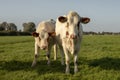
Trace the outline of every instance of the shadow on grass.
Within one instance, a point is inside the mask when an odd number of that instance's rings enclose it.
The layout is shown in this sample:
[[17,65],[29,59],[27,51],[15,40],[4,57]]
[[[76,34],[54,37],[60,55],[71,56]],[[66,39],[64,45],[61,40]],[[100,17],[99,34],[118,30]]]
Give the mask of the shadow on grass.
[[35,71],[36,69],[39,74],[50,73],[64,73],[65,68],[65,64],[64,66],[60,64],[62,63],[59,61],[51,61],[51,64],[49,65],[45,64],[48,62],[45,60],[43,61],[41,63],[41,61],[37,63],[38,64],[34,67]]
[[106,58],[96,59],[88,61],[88,65],[93,67],[97,67],[97,66],[103,69],[108,70],[120,70],[120,58],[114,58],[104,57]]
[[51,61],[51,65],[47,65],[46,63],[48,62],[45,60],[38,61],[36,66],[33,68],[31,68],[32,61],[26,62],[28,61],[25,62],[13,60],[11,61],[5,61],[7,62],[3,61],[0,61],[0,70],[6,70],[10,72],[11,71],[17,71],[21,70],[28,71],[35,71],[39,74],[52,73],[56,73],[56,72],[60,73],[64,73],[64,70],[65,66],[62,66],[60,61]]
[[[32,61],[23,61],[25,62],[21,61],[12,60],[10,61],[0,61],[0,70],[6,70],[10,72],[11,71],[18,71],[22,70],[27,71],[35,71],[39,74],[55,73],[64,73],[65,71],[65,66],[66,65],[62,66],[60,61],[56,60],[58,61],[51,61],[51,65],[47,65],[46,63],[48,62],[46,60],[42,60],[38,61],[36,66],[33,68],[31,68]],[[120,59],[118,58],[113,58],[105,57],[105,58],[90,60],[86,60],[85,58],[81,58],[78,62],[80,64],[78,64],[79,66],[82,65],[86,64],[87,65],[90,67],[100,67],[101,69],[110,70],[120,70]],[[71,66],[71,70],[70,68],[72,75],[74,72],[73,73],[74,68],[74,66],[73,62],[69,65],[72,66],[73,66],[72,68]]]
[[9,61],[0,61],[0,70],[14,71],[21,70],[25,70],[30,69],[29,66],[30,68],[29,64],[30,66],[31,62],[25,62],[13,60]]

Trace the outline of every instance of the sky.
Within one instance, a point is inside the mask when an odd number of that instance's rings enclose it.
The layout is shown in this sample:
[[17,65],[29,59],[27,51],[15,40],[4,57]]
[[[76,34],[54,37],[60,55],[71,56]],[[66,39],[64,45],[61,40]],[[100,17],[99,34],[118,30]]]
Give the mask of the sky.
[[82,17],[88,17],[91,19],[90,23],[86,24],[83,24],[83,30],[86,31],[103,32],[103,31],[110,32],[120,32],[120,0],[0,0],[0,23],[1,23],[5,21],[9,23],[15,23],[18,28],[18,30],[21,29],[23,29],[22,24],[26,22],[34,22],[36,25],[37,26],[39,22],[47,20],[52,19],[56,20],[59,16],[67,14],[70,11],[75,11]]

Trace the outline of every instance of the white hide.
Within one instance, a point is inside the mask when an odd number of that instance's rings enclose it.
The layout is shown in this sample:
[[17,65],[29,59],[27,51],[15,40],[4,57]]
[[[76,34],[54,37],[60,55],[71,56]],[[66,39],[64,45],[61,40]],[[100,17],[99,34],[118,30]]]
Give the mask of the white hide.
[[54,59],[56,59],[56,44],[55,37],[54,36],[50,36],[49,33],[55,32],[55,21],[51,20],[47,21],[43,21],[39,23],[37,28],[35,34],[40,34],[36,37],[35,38],[35,55],[32,65],[33,68],[36,64],[38,55],[40,51],[40,49],[46,50],[44,51],[48,52],[46,53],[48,61],[48,64],[50,64],[50,55],[52,46],[54,45],[55,53]]
[[[80,45],[82,37],[82,31],[83,33],[81,22],[80,22],[82,18],[81,18],[77,12],[71,11],[67,14],[68,15],[61,17],[63,18],[58,17],[56,21],[56,26],[55,30],[56,34],[56,39],[59,46],[62,52],[63,51],[64,51],[66,62],[66,73],[69,73],[70,72],[69,65],[70,60],[69,53],[71,53],[74,57],[74,72],[76,73],[78,71],[77,64],[78,54],[80,50]],[[61,19],[63,20],[61,21],[60,19]]]

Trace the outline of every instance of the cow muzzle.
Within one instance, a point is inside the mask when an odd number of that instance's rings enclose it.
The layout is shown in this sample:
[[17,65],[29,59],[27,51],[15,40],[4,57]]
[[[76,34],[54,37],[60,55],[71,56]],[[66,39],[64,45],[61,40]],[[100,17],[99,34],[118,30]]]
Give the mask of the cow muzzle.
[[47,46],[41,46],[42,51],[43,50],[46,50],[47,48]]

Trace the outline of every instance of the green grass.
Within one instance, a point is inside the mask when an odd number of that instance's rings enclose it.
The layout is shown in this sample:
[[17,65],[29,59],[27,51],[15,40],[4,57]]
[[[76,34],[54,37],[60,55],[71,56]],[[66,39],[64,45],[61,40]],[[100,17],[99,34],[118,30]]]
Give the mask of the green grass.
[[34,38],[30,36],[16,36],[8,37],[10,36],[0,37],[0,80],[120,80],[120,36],[110,35],[103,35],[105,36],[99,35],[95,35],[97,36],[84,36],[83,39],[81,47],[81,50],[79,54],[78,65],[79,63],[78,69],[79,67],[79,71],[77,74],[73,74],[74,67],[73,63],[73,59],[71,55],[71,61],[70,66],[71,70],[71,74],[67,75],[64,73],[65,67],[66,66],[62,66],[60,60],[61,58],[59,52],[58,55],[57,61],[54,61],[53,58],[53,54],[51,54],[51,65],[49,66],[46,64],[47,62],[45,58],[45,52],[43,51],[41,51],[36,67],[32,68],[31,67],[32,61],[34,57]]

